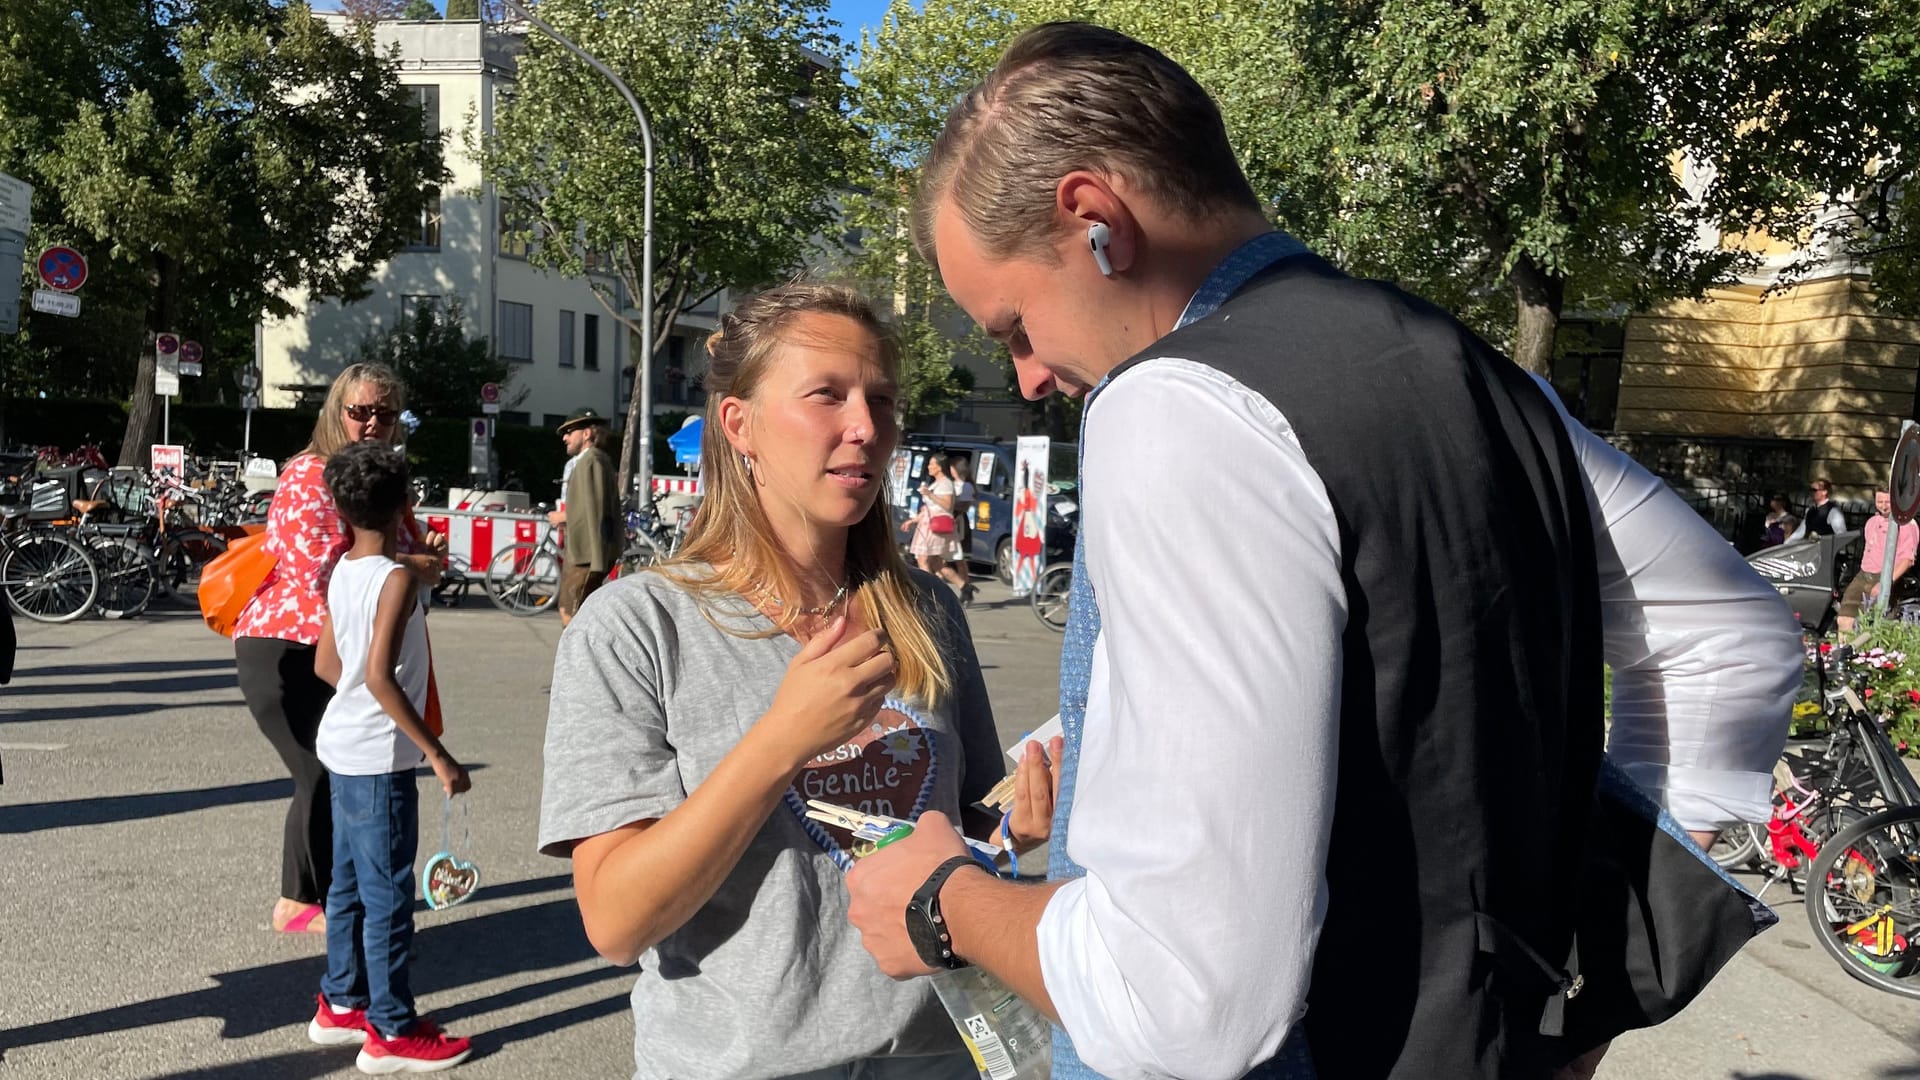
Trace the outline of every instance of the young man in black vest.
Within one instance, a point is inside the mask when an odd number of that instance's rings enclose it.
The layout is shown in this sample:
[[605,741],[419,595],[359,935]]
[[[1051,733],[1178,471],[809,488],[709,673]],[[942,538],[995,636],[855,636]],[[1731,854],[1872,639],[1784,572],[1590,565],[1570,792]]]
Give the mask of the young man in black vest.
[[850,916],[883,969],[901,978],[967,961],[983,966],[1059,1021],[1054,1077],[1547,1078],[1579,1054],[1555,1036],[1578,982],[1540,983],[1511,974],[1536,959],[1558,975],[1578,969],[1573,927],[1603,741],[1601,663],[1614,667],[1612,756],[1704,841],[1723,822],[1764,820],[1800,663],[1799,631],[1785,605],[1676,495],[1567,417],[1547,389],[1440,311],[1389,286],[1350,279],[1271,227],[1234,158],[1216,107],[1185,71],[1145,45],[1091,26],[1057,23],[1022,34],[984,84],[956,105],[922,175],[915,237],[956,301],[1011,351],[1025,396],[1089,394],[1082,436],[1080,552],[1062,666],[1063,750],[1048,885],[1004,883],[972,866],[939,816],[854,867]]
[[1823,477],[1811,481],[1811,492],[1813,501],[1800,523],[1787,539],[1796,540],[1811,536],[1834,535],[1848,531],[1844,513],[1837,504],[1831,501],[1829,481]]

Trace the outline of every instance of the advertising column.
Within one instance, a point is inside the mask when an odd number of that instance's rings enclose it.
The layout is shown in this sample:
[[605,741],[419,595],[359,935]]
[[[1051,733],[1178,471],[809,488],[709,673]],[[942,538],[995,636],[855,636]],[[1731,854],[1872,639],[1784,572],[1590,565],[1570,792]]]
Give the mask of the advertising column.
[[1031,593],[1045,560],[1045,538],[1049,493],[1046,473],[1050,455],[1050,440],[1044,436],[1030,436],[1017,439],[1013,498],[1011,507],[1014,560],[1011,591],[1016,598]]

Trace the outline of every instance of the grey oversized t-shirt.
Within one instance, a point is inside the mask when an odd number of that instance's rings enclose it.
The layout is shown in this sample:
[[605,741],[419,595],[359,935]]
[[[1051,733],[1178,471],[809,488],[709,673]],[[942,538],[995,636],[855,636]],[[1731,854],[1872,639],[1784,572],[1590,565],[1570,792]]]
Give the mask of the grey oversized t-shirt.
[[[965,1052],[927,980],[896,983],[879,971],[848,923],[841,843],[849,838],[802,819],[805,797],[909,819],[932,808],[954,817],[1004,776],[1004,763],[966,621],[950,591],[928,575],[913,572],[954,677],[955,692],[937,707],[890,698],[874,725],[855,740],[809,763],[711,900],[688,922],[644,955],[632,998],[636,1030],[636,1080],[781,1077],[867,1057]],[[710,621],[692,595],[655,572],[623,577],[591,595],[561,639],[552,684],[539,841],[542,853],[565,857],[573,843],[633,822],[662,817],[687,798],[768,708],[799,645],[786,635],[756,639],[729,634]],[[772,626],[737,597],[712,612],[723,625],[764,630]]]

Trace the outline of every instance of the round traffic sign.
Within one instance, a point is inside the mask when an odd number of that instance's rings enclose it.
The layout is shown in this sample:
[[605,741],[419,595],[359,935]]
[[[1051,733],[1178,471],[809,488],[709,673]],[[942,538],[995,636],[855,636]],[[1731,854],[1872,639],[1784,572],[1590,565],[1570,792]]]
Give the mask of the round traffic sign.
[[180,340],[176,335],[169,333],[158,333],[155,339],[157,353],[162,355],[177,354],[180,348]]
[[66,292],[75,291],[86,282],[88,275],[87,262],[80,252],[68,246],[54,245],[43,250],[36,263],[37,272],[41,280],[51,289]]
[[1889,486],[1892,513],[1897,523],[1902,524],[1913,521],[1920,512],[1920,426],[1909,423],[1904,428],[1895,450]]
[[500,389],[497,383],[489,382],[484,384],[481,389],[481,399],[484,403],[491,404],[498,403],[500,396]]
[[202,346],[198,342],[189,340],[182,343],[180,347],[180,358],[183,363],[196,364],[202,360],[203,354]]

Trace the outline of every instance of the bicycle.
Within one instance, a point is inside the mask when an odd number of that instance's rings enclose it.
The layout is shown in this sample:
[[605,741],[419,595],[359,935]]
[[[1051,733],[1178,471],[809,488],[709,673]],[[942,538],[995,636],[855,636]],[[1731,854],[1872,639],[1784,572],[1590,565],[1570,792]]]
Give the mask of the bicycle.
[[1034,614],[1044,625],[1058,633],[1064,633],[1068,619],[1073,567],[1071,562],[1055,562],[1045,566],[1036,577],[1029,599]]
[[33,499],[32,475],[24,471],[6,478],[7,498],[0,505],[0,591],[13,611],[31,620],[49,623],[64,623],[79,618],[94,609],[100,585],[98,566],[84,544],[41,522],[65,514],[66,493],[57,491],[60,505],[38,506]]
[[1796,871],[1808,870],[1823,846],[1839,833],[1889,806],[1920,805],[1920,790],[1887,737],[1880,721],[1868,709],[1858,691],[1865,675],[1851,669],[1856,653],[1852,645],[1839,645],[1815,661],[1815,673],[1820,677],[1822,709],[1832,726],[1822,745],[1818,740],[1785,751],[1776,772],[1786,778],[1775,786],[1773,815],[1765,825],[1745,824],[1724,831],[1709,853],[1725,869],[1751,868],[1768,876],[1760,895],[1783,881],[1795,895],[1803,891]]
[[[1806,908],[1813,934],[1850,975],[1881,990],[1920,1000],[1920,784],[1906,768],[1878,718],[1870,713],[1857,687],[1865,677],[1849,672],[1827,699],[1838,703],[1831,759],[1837,761],[1853,806],[1863,812],[1830,834],[1808,861]],[[1849,645],[1833,649],[1834,660],[1844,673],[1855,652]],[[1845,774],[1849,762],[1855,766],[1851,777]]]
[[483,589],[496,606],[517,616],[535,616],[554,606],[563,565],[557,529],[550,529],[536,542],[522,542],[500,549],[489,560],[483,578]]
[[[483,581],[486,593],[496,606],[522,617],[540,614],[554,606],[564,565],[559,529],[550,529],[536,542],[520,542],[498,550],[488,562]],[[677,550],[686,528],[684,515],[669,527],[658,510],[663,496],[654,494],[646,511],[632,510],[625,515],[624,543],[621,554],[609,572],[609,579],[633,573],[670,558]]]

